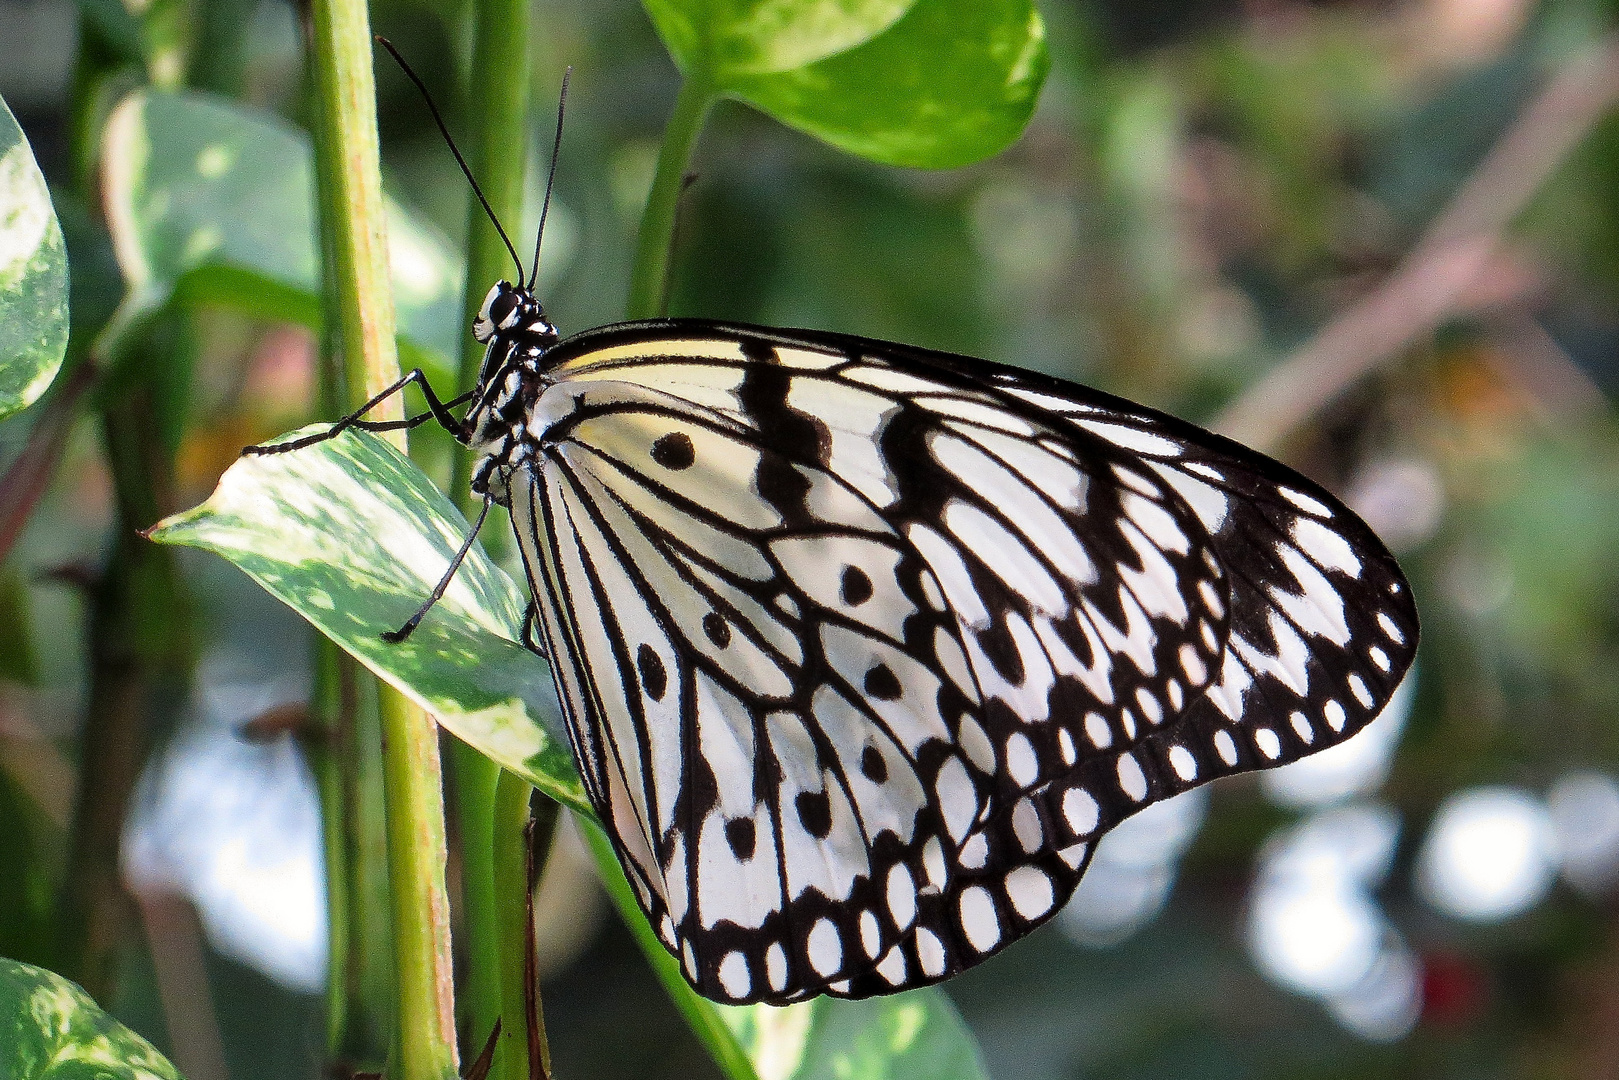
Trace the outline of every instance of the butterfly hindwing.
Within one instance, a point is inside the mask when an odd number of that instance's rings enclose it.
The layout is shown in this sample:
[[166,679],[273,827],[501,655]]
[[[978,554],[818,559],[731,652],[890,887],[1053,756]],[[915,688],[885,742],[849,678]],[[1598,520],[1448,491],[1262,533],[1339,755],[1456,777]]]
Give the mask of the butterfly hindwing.
[[[920,887],[944,888],[947,827],[960,834],[976,815],[980,796],[959,750],[959,722],[971,704],[936,657],[941,646],[960,654],[945,613],[923,605],[922,569],[886,523],[824,473],[788,461],[719,417],[671,410],[659,395],[605,384],[590,387],[576,416],[553,427],[533,482],[512,501],[517,520],[528,521],[539,504],[541,588],[571,602],[542,605],[547,636],[567,673],[560,679],[592,798],[619,837],[619,852],[660,933],[704,993],[730,1001],[799,997],[869,964],[911,926]],[[947,790],[966,820],[942,820],[938,790]]]
[[539,446],[512,508],[588,791],[655,926],[701,992],[716,999],[787,1001],[823,991],[857,997],[938,981],[1001,949],[1050,916],[1073,890],[1101,833],[1141,807],[1222,774],[1283,763],[1352,735],[1384,705],[1411,660],[1417,624],[1402,577],[1371,531],[1321,489],[1272,461],[1177,420],[1077,386],[985,363],[861,338],[662,320],[604,328],[562,342],[527,423]]

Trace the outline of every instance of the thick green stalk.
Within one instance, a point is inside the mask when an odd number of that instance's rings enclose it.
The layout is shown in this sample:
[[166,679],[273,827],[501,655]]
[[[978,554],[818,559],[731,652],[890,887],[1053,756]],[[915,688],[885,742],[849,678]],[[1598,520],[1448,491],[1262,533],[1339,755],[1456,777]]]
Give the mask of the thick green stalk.
[[[475,124],[468,161],[494,214],[500,219],[522,259],[530,257],[522,234],[530,101],[529,5],[523,0],[478,0],[469,90]],[[460,380],[462,390],[474,385],[485,350],[472,336],[472,324],[490,287],[499,279],[511,279],[519,270],[478,201],[469,192],[466,270]],[[452,494],[465,504],[469,464],[462,459],[458,463]]]
[[[324,137],[316,141],[317,150],[329,155],[330,168],[317,171],[324,184],[319,194],[321,219],[333,264],[338,337],[345,360],[349,400],[361,403],[398,378],[395,312],[389,272],[386,219],[380,177],[380,150],[377,136],[371,38],[365,5],[359,0],[314,0],[311,13],[311,58],[316,94],[316,109]],[[370,419],[389,420],[403,417],[403,401],[396,395],[373,408]],[[407,448],[403,431],[387,435],[401,450]]]
[[392,688],[383,686],[379,698],[384,750],[383,773],[386,794],[390,891],[392,899],[396,973],[399,1067],[387,1073],[402,1080],[448,1080],[457,1074],[449,910],[445,876],[447,848],[436,725],[426,713]]
[[626,313],[631,319],[656,317],[668,313],[668,269],[679,201],[685,184],[685,176],[706,116],[717,97],[708,81],[690,77],[683,82],[665,131],[647,204],[641,221]]
[[[310,755],[322,803],[328,890],[328,984],[326,993],[328,1070],[334,1073],[382,1069],[386,1063],[394,997],[391,920],[387,902],[386,833],[381,786],[380,722],[375,711],[377,681],[328,639],[316,640],[314,700],[319,727],[310,740]],[[322,323],[317,368],[318,416],[340,416],[351,408],[337,318],[327,317]],[[322,304],[327,313],[339,310],[334,230],[325,226],[328,207],[317,204],[322,260]],[[327,193],[338,191],[335,156],[319,143],[326,137],[325,124],[312,124],[317,191]],[[306,21],[306,39],[312,43],[314,33]]]
[[[468,966],[457,1001],[468,1042],[467,1053],[476,1053],[501,1015],[500,946],[495,878],[495,793],[502,769],[479,751],[455,738],[447,743],[449,767],[453,775],[454,806],[459,841],[463,940]],[[499,1077],[498,1064],[490,1076]]]
[[[493,1076],[503,1080],[540,1080],[549,1075],[549,1053],[539,1006],[537,978],[532,965],[532,897],[535,853],[531,841],[531,785],[510,772],[502,771],[496,791],[493,842],[494,886],[498,904],[498,916],[502,1031]],[[531,1007],[537,1022],[532,1032],[528,1023]]]
[[[394,309],[389,274],[386,221],[381,187],[370,30],[364,0],[314,0],[311,11],[311,60],[322,137],[315,144],[329,159],[319,174],[321,218],[335,286],[336,312],[351,401],[364,400],[398,378]],[[388,1071],[393,1080],[445,1080],[456,1075],[453,986],[445,869],[447,854],[436,726],[428,715],[390,687],[379,692],[396,974],[396,1065]],[[403,411],[397,396],[372,413],[374,419],[397,419]],[[405,447],[404,432],[396,432],[396,446]]]
[[[469,163],[494,214],[508,231],[521,229],[526,172],[527,128],[530,92],[529,7],[525,0],[479,0],[475,8],[476,21],[469,93],[474,103]],[[493,845],[495,841],[494,799],[500,768],[474,748],[454,740],[450,752],[462,857],[461,873],[468,970],[460,1004],[470,1029],[473,1046],[480,1045],[501,1013],[501,959]],[[459,389],[472,387],[480,371],[484,350],[472,335],[472,323],[490,286],[502,278],[514,279],[520,271],[479,203],[469,190],[465,293]],[[469,487],[471,458],[462,453],[454,459],[450,491],[465,512],[475,504]]]

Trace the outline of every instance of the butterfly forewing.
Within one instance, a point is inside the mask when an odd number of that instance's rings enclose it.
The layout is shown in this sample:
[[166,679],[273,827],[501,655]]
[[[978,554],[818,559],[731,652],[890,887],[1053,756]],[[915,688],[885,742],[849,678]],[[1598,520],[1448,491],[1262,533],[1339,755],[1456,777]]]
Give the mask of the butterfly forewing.
[[1159,733],[1148,740],[1147,781],[1155,798],[1171,794],[1221,773],[1278,765],[1339,742],[1362,729],[1388,702],[1413,659],[1418,632],[1415,607],[1400,569],[1368,527],[1329,493],[1275,461],[1185,423],[1108,396],[1031,375],[1013,375],[1002,369],[992,380],[1134,450],[1144,471],[1175,489],[1196,512],[1213,539],[1229,581],[1230,635],[1213,683],[1185,712],[1179,737]]
[[[1181,707],[1210,679],[1221,655],[1229,607],[1222,568],[1195,513],[1175,491],[1147,476],[1133,453],[1019,402],[1008,403],[941,368],[924,377],[885,363],[876,343],[855,339],[843,350],[777,338],[713,339],[708,363],[696,356],[694,340],[664,339],[638,354],[619,344],[563,364],[570,378],[639,383],[691,406],[705,405],[799,463],[801,472],[823,471],[857,494],[865,517],[891,526],[930,572],[923,580],[930,606],[950,608],[965,647],[973,686],[983,694],[985,731],[968,726],[962,749],[1009,794],[1037,786],[1074,763],[1074,756],[1048,719],[1055,709],[1129,744]],[[838,511],[817,504],[807,507],[812,517]]]
[[938,981],[1000,949],[1049,917],[1072,891],[1101,833],[1141,807],[1222,774],[1280,764],[1350,736],[1382,708],[1409,664],[1416,640],[1415,614],[1398,568],[1365,526],[1321,489],[1270,460],[1176,420],[1074,385],[985,363],[865,339],[664,320],[605,328],[562,342],[526,425],[539,446],[512,493],[513,513],[587,787],[652,922],[701,992],[722,1001],[791,1000],[823,991],[857,997]]

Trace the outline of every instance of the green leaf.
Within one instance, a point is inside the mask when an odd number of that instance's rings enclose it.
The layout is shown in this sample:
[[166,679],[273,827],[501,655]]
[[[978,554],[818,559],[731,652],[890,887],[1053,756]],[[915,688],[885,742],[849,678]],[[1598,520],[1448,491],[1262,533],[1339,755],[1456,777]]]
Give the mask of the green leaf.
[[181,1080],[178,1071],[145,1040],[109,1016],[76,984],[46,970],[0,957],[0,1075],[10,1080]]
[[[120,329],[168,301],[183,277],[191,289],[254,314],[262,313],[251,280],[308,298],[304,305],[277,304],[277,311],[311,321],[318,316],[319,261],[316,243],[312,156],[307,134],[273,115],[200,93],[159,93],[140,89],[124,98],[109,117],[103,141],[103,185],[108,223],[128,292],[116,326]],[[428,224],[390,200],[389,236],[400,336],[445,358],[456,356],[460,323],[461,265],[445,240]],[[211,290],[200,280],[218,274],[222,285]]]
[[445,728],[550,796],[585,813],[591,813],[572,760],[548,666],[518,643],[525,600],[513,582],[474,545],[444,596],[407,641],[390,645],[380,635],[401,625],[430,594],[468,531],[464,517],[417,467],[385,441],[365,432],[352,431],[303,449],[276,455],[243,458],[228,469],[206,503],[159,523],[149,534],[154,541],[212,550],[230,560],[370,669],[422,705]]
[[786,71],[803,66],[858,46],[892,26],[917,0],[644,0],[644,6],[681,70],[697,69],[713,72],[719,82],[731,76]]
[[718,95],[738,98],[849,153],[891,165],[934,168],[955,167],[991,156],[1012,143],[1028,123],[1049,66],[1043,23],[1031,0],[915,0],[911,4],[822,0],[759,2],[684,0],[644,0],[655,26],[687,77],[710,87]]
[[68,337],[68,268],[62,233],[45,182],[26,139],[4,101],[0,99],[0,419],[35,402],[53,380],[64,358]]
[[824,997],[785,1008],[760,1005],[719,1010],[763,1080],[968,1080],[987,1076],[976,1043],[947,996],[935,987],[885,997],[854,1001]]
[[935,168],[953,168],[989,157],[1014,142],[1029,121],[1049,66],[1043,23],[1030,0],[921,0],[889,30],[862,46],[795,70],[766,75],[739,75],[720,85],[722,90],[751,104],[779,120],[853,154],[890,165]]

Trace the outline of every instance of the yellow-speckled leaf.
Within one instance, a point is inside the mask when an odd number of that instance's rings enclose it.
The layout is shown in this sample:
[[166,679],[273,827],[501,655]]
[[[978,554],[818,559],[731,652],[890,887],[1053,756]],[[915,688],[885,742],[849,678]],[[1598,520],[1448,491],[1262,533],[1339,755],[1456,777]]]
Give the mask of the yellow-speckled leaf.
[[109,1016],[76,984],[47,970],[0,957],[0,1076],[10,1080],[180,1080],[180,1074],[151,1044]]
[[64,358],[68,337],[68,268],[63,238],[45,182],[26,139],[4,101],[0,99],[0,419],[35,402],[53,380]]
[[448,730],[558,800],[589,814],[565,735],[548,666],[519,644],[524,595],[475,545],[443,598],[406,642],[390,645],[380,635],[401,625],[430,594],[467,532],[467,521],[425,475],[386,441],[356,430],[296,452],[242,459],[229,468],[206,503],[161,522],[149,535],[156,541],[211,550],[226,557],[386,681],[420,703]]

